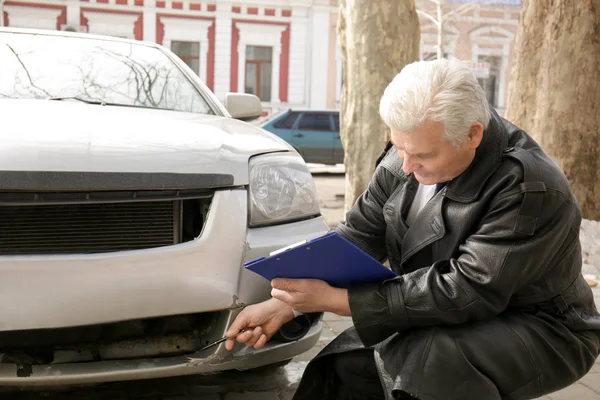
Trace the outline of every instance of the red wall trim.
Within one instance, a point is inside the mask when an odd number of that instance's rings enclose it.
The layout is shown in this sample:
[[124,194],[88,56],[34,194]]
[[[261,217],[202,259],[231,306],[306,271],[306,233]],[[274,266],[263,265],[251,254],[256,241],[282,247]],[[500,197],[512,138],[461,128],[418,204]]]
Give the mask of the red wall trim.
[[232,26],[231,60],[230,89],[233,93],[238,91],[238,63],[239,57],[237,48],[239,40],[239,31],[236,25],[237,22],[260,24],[279,25],[283,25],[287,27],[282,34],[281,43],[282,47],[280,61],[280,68],[279,97],[282,102],[287,102],[288,98],[289,67],[290,45],[290,23],[285,23],[269,21],[260,21],[252,20],[234,19]]
[[164,37],[164,26],[161,21],[161,17],[170,17],[186,19],[195,19],[213,21],[212,25],[208,28],[208,35],[209,47],[207,55],[207,76],[205,84],[212,90],[214,90],[215,66],[215,18],[211,17],[191,16],[187,16],[175,15],[163,13],[159,13],[156,17],[156,43],[161,44],[162,45]]
[[143,40],[143,14],[140,14],[138,20],[135,22],[134,27],[134,31],[135,39],[138,40]]
[[162,45],[164,36],[164,26],[160,20],[160,16],[158,13],[156,16],[156,43]]
[[87,30],[88,26],[88,22],[87,17],[86,19],[83,13],[83,10],[81,10],[80,13],[80,25],[83,29],[84,26]]
[[66,25],[67,23],[67,11],[66,6],[62,11],[57,20],[57,30],[60,30],[62,26]]
[[282,49],[280,63],[280,71],[279,94],[280,100],[283,102],[287,102],[288,98],[289,69],[290,47],[290,24],[285,24],[287,25],[286,29],[282,33]]
[[[56,30],[61,30],[62,25],[66,24],[67,19],[66,12],[66,6],[55,5],[39,3],[22,3],[14,1],[6,1],[3,5],[9,6],[32,7],[36,8],[57,9],[61,10],[61,14],[57,18]],[[3,20],[4,26],[10,26],[10,22],[8,12],[4,11],[3,14]]]
[[215,35],[216,23],[213,23],[210,27],[208,31],[209,46],[209,50],[207,56],[207,80],[206,84],[211,89],[209,90],[214,91],[215,69]]
[[234,20],[232,26],[231,54],[230,77],[230,88],[231,92],[237,92],[238,82],[238,52],[237,48],[239,40],[239,30],[236,25]]

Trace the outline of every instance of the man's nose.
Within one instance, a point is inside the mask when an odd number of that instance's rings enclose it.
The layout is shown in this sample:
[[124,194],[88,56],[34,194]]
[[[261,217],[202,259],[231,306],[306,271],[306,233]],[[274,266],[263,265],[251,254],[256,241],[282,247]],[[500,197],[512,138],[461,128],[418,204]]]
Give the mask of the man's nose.
[[419,169],[420,168],[420,164],[414,160],[414,158],[405,154],[404,156],[403,163],[403,169],[404,173],[408,175],[409,174]]

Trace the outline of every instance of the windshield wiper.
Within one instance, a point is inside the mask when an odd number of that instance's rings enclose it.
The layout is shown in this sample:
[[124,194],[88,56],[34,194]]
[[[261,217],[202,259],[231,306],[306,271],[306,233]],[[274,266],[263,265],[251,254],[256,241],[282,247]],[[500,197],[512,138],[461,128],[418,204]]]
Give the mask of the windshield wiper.
[[75,96],[59,96],[55,97],[50,97],[45,100],[49,100],[59,101],[66,100],[74,100],[82,102],[89,104],[105,106],[114,106],[123,107],[140,108],[152,109],[165,110],[170,110],[172,109],[161,108],[149,106],[137,105],[116,103],[112,103],[104,101],[98,100],[90,100]]
[[75,100],[89,104],[100,105],[107,105],[108,103],[102,101],[94,100],[89,100],[85,99],[75,96],[59,96],[55,97],[50,97],[45,100],[49,100],[59,101],[66,100]]

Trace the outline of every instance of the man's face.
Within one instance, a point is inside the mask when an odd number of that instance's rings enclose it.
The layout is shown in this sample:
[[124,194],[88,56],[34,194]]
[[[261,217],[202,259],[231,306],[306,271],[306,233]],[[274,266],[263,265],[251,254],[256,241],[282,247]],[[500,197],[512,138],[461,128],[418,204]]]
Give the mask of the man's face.
[[483,126],[477,122],[473,124],[469,133],[462,144],[458,147],[454,146],[451,142],[444,139],[444,125],[440,122],[433,122],[427,121],[421,126],[411,131],[396,131],[392,130],[391,139],[398,152],[400,157],[403,161],[403,169],[406,174],[414,173],[415,178],[422,184],[430,185],[451,180],[455,178],[465,171],[474,159],[475,151],[480,144],[483,133]]

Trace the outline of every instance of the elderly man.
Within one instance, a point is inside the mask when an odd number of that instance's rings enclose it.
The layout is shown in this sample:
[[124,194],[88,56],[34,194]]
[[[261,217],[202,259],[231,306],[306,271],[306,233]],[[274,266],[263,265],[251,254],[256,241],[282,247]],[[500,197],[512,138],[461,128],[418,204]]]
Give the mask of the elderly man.
[[245,308],[231,326],[226,347],[231,349],[235,340],[259,348],[285,323],[295,318],[294,311],[308,313],[328,311],[352,317],[355,326],[340,335],[308,365],[294,399],[375,399],[468,400],[532,399],[562,388],[581,378],[592,367],[600,349],[600,318],[591,292],[581,274],[580,209],[563,172],[525,132],[489,110],[485,96],[472,73],[457,62],[439,60],[409,64],[389,85],[380,101],[380,115],[391,130],[392,145],[377,167],[369,186],[347,215],[346,221],[335,230],[381,261],[388,260],[392,269],[400,275],[397,279],[346,289],[334,288],[319,280],[273,280],[272,300]]

